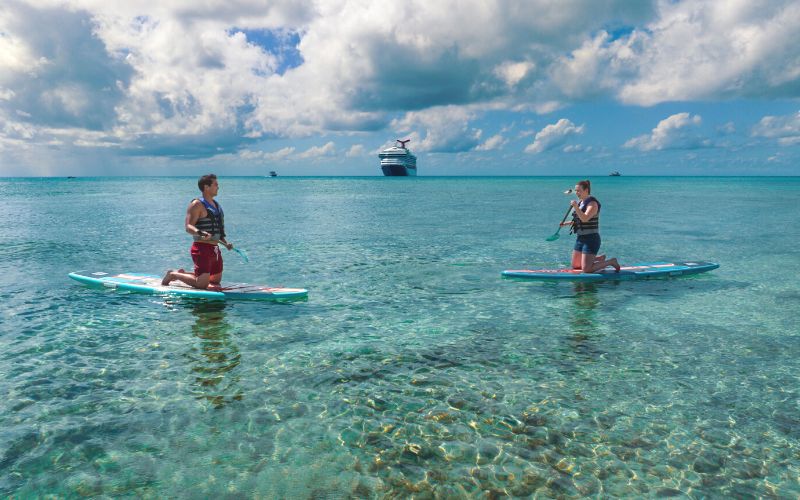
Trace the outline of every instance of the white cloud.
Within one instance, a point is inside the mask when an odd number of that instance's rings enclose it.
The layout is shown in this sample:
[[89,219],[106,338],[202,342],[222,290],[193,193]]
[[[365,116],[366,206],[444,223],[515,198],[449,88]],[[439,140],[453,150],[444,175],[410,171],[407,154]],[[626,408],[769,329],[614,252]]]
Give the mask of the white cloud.
[[241,150],[238,154],[239,158],[246,160],[259,160],[263,158],[266,152],[261,151],[245,150]]
[[117,148],[120,146],[118,143],[106,141],[92,141],[79,139],[73,142],[74,145],[79,147],[96,148]]
[[[420,151],[441,152],[459,152],[471,150],[478,145],[482,130],[473,128],[469,125],[474,116],[471,112],[462,107],[449,106],[440,108],[434,108],[422,111],[406,113],[403,118],[393,121],[391,125],[394,129],[412,138],[411,148],[416,142],[417,146],[413,148]],[[426,131],[423,139],[419,140],[421,130]]]
[[791,115],[779,116],[764,116],[752,130],[752,135],[756,137],[763,137],[771,139],[777,139],[779,144],[786,146],[794,145],[800,143],[800,112]]
[[348,150],[345,156],[350,158],[364,156],[366,153],[365,147],[361,144],[355,144]]
[[91,103],[91,98],[81,87],[74,85],[65,85],[56,87],[43,93],[41,100],[47,107],[58,108],[74,116],[78,116],[86,111]]
[[285,147],[274,152],[268,153],[264,153],[263,158],[268,161],[272,161],[276,162],[288,159],[294,154],[296,148],[288,146],[290,147]]
[[39,128],[27,123],[7,120],[3,120],[1,115],[0,118],[0,131],[2,136],[10,139],[25,140],[31,140],[39,134]]
[[563,144],[568,140],[570,136],[582,134],[584,131],[584,125],[577,126],[569,120],[563,118],[554,124],[547,125],[540,131],[536,135],[533,142],[525,148],[524,152],[535,154],[541,153],[557,147]]
[[[35,73],[36,69],[41,66],[47,64],[47,58],[36,58],[31,49],[23,39],[11,35],[0,30],[0,82],[7,78],[13,73]],[[4,20],[0,16],[0,21]]]
[[[611,98],[633,105],[652,105],[661,102],[746,97],[797,97],[800,93],[799,3],[792,0],[761,2],[696,0],[689,2],[631,2],[627,0],[597,0],[589,10],[585,3],[538,0],[510,3],[499,0],[457,0],[395,2],[387,0],[275,0],[268,3],[244,0],[106,2],[98,0],[14,1],[0,9],[0,117],[16,115],[21,126],[99,131],[116,139],[122,148],[145,155],[214,155],[251,146],[256,139],[307,137],[331,131],[374,131],[390,127],[407,131],[420,151],[459,152],[499,146],[500,139],[483,140],[473,122],[489,109],[549,114],[572,103]],[[547,132],[525,150],[536,153],[561,145]],[[261,39],[294,40],[285,34],[295,34],[300,41],[288,50]],[[16,139],[44,145],[51,138],[37,133],[23,138],[17,132]],[[295,51],[298,60],[287,66],[287,54]]]
[[783,146],[790,146],[800,144],[800,136],[795,136],[791,137],[785,137],[778,140],[779,144]]
[[[626,68],[630,64],[629,57],[624,57],[620,48],[626,41],[618,41],[610,42],[610,35],[602,30],[595,38],[587,40],[580,46],[567,55],[560,57],[550,70],[552,84],[568,99],[574,99],[581,100],[593,97],[613,94],[614,89],[619,86]],[[539,107],[544,110],[561,106],[560,102],[541,103]]]
[[684,112],[675,114],[659,122],[649,135],[645,134],[631,139],[623,145],[627,148],[634,148],[643,151],[648,151],[670,149],[692,149],[710,146],[710,141],[700,135],[697,129],[702,121],[701,117]]
[[800,77],[800,44],[796,43],[800,21],[800,4],[790,0],[778,0],[766,2],[717,2],[713,0],[688,2],[662,2],[659,6],[659,17],[643,30],[638,30],[628,43],[616,45],[609,55],[624,58],[635,67],[636,74],[619,83],[618,95],[624,103],[651,105],[664,101],[745,97],[767,97],[796,96]]
[[303,152],[298,154],[297,157],[299,159],[317,159],[317,158],[333,156],[336,154],[336,150],[335,145],[331,140],[322,146],[314,146]]
[[509,141],[500,134],[496,134],[488,139],[486,141],[475,148],[478,151],[489,151],[499,149],[503,147],[503,146]]
[[[373,130],[385,127],[395,110],[419,111],[433,108],[489,101],[534,86],[540,65],[547,66],[551,50],[560,51],[578,43],[584,34],[602,25],[602,18],[576,5],[558,6],[543,0],[512,6],[499,2],[472,1],[455,3],[364,1],[277,1],[266,4],[246,1],[170,2],[109,3],[98,0],[77,0],[73,2],[15,3],[0,19],[2,66],[16,74],[45,60],[50,71],[37,81],[45,88],[34,88],[25,95],[49,95],[51,117],[44,116],[29,105],[21,108],[56,125],[62,111],[76,119],[87,115],[77,111],[87,104],[79,95],[94,95],[96,87],[112,89],[106,101],[87,126],[111,131],[135,143],[146,137],[144,146],[163,150],[163,143],[179,145],[183,139],[195,142],[227,134],[245,140],[273,136],[294,137],[315,134],[325,130]],[[258,30],[301,34],[297,49],[303,64],[278,74],[283,51],[272,51],[245,35]],[[632,6],[621,0],[603,0],[598,6],[608,19],[642,21],[652,14],[650,7]],[[54,77],[82,64],[88,77],[78,81],[63,81]],[[423,148],[450,148],[448,138],[438,138],[435,127]],[[18,75],[10,89],[17,91],[33,81]],[[88,81],[106,71],[112,81]],[[551,107],[551,100],[529,104],[539,109]],[[59,46],[58,54],[46,51],[47,47]]]
[[718,128],[718,132],[723,135],[727,135],[734,134],[736,131],[736,127],[734,123],[732,122],[726,122],[726,123]]
[[244,160],[267,161],[275,162],[290,159],[295,151],[295,147],[285,147],[281,149],[273,152],[248,150],[250,149],[243,150],[238,153],[239,158]]
[[529,61],[515,62],[506,61],[495,67],[494,72],[508,87],[513,88],[533,70],[535,69],[535,64]]
[[544,96],[548,95],[567,101],[613,97],[626,104],[649,106],[668,101],[711,100],[739,98],[763,98],[796,97],[800,88],[800,45],[794,42],[800,34],[800,4],[791,0],[778,0],[767,2],[718,2],[711,0],[698,0],[689,2],[658,2],[656,14],[647,22],[636,25],[630,33],[617,37],[601,28],[593,36],[584,38],[581,45],[556,55],[553,63],[546,67],[549,80],[543,79],[533,86]]

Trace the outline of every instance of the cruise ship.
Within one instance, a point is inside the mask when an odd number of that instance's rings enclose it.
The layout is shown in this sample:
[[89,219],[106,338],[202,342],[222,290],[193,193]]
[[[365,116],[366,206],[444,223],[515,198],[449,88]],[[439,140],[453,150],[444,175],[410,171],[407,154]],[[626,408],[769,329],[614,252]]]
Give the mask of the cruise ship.
[[410,150],[406,148],[406,143],[410,142],[410,139],[402,140],[397,139],[395,146],[385,149],[378,155],[381,161],[381,167],[385,176],[417,176],[416,156],[412,154]]

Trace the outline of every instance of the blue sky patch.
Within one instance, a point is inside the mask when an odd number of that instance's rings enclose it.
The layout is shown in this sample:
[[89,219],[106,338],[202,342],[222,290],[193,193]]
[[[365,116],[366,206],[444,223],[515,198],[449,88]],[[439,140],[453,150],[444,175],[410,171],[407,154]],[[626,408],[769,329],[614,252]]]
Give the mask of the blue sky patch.
[[276,56],[278,63],[276,73],[283,75],[287,70],[303,65],[304,60],[298,48],[301,38],[300,34],[295,31],[262,29],[258,30],[251,30],[235,28],[229,31],[230,34],[240,32],[245,35],[248,42],[261,48],[265,51]]
[[607,29],[607,33],[611,36],[609,41],[614,41],[620,39],[625,38],[631,35],[636,28],[637,27],[631,26],[619,26],[612,28]]

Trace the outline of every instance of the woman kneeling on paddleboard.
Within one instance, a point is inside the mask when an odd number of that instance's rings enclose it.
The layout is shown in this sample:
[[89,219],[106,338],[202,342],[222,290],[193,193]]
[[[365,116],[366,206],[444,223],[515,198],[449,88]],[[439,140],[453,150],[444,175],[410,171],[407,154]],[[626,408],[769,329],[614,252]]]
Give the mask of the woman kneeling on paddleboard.
[[571,232],[577,235],[577,240],[572,255],[572,268],[587,273],[592,273],[600,271],[608,266],[612,266],[617,271],[621,270],[616,258],[606,259],[606,255],[598,255],[601,242],[599,231],[599,215],[601,206],[598,200],[591,195],[590,180],[582,180],[575,185],[575,193],[579,200],[570,201],[574,211],[572,221],[562,223],[563,226],[572,225]]

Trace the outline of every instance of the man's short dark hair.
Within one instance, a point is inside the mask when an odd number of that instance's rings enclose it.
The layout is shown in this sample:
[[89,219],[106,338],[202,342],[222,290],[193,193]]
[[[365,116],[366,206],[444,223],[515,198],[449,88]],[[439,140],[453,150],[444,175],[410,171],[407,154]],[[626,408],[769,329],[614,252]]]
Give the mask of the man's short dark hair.
[[207,174],[200,177],[198,181],[198,186],[200,191],[202,192],[205,186],[210,186],[217,177],[215,174]]

